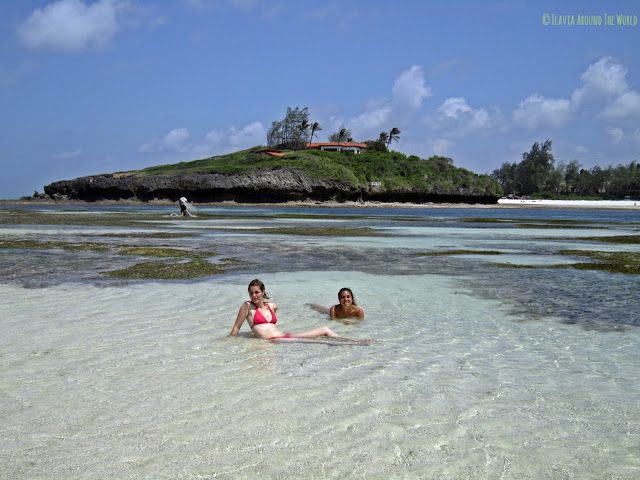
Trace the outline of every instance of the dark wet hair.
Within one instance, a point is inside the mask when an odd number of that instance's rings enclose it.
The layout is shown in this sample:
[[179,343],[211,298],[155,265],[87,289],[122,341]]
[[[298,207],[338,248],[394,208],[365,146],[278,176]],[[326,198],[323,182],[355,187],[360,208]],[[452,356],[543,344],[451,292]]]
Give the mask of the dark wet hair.
[[269,297],[265,289],[265,286],[263,282],[256,278],[249,283],[248,287],[248,291],[252,288],[250,287],[257,286],[261,290],[265,299],[268,299]]
[[340,289],[338,293],[338,300],[340,300],[340,296],[342,292],[346,291],[350,293],[352,297],[352,303],[353,305],[357,305],[355,297],[351,289],[347,287],[344,287]]

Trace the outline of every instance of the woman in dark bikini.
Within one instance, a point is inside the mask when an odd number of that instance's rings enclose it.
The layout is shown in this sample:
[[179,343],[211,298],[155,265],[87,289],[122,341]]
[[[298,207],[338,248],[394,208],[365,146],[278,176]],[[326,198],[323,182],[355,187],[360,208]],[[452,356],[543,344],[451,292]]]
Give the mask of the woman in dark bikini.
[[328,314],[332,320],[353,319],[353,321],[347,321],[342,323],[356,323],[360,320],[363,320],[365,315],[364,310],[356,304],[355,298],[351,289],[346,287],[339,289],[338,296],[339,304],[327,308],[317,304],[308,304],[314,309],[319,312]]
[[373,340],[352,340],[341,337],[327,327],[321,327],[301,333],[295,334],[282,332],[276,327],[277,317],[275,313],[278,307],[274,302],[269,303],[264,284],[258,278],[249,283],[248,289],[250,300],[242,304],[239,310],[230,335],[237,336],[241,327],[246,319],[254,335],[262,339],[282,341],[305,341],[302,339],[316,339],[320,337],[328,337],[332,340],[342,343],[352,343],[358,345],[369,345]]

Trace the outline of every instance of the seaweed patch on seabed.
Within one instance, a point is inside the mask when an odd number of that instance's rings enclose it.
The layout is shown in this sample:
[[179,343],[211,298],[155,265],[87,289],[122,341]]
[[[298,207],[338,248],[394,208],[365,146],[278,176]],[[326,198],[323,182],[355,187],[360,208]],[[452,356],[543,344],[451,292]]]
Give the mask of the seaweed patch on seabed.
[[377,236],[390,236],[389,234],[367,227],[358,228],[348,227],[269,227],[250,231],[253,233],[256,232],[270,234],[294,235],[309,236],[338,236],[342,237]]
[[164,261],[148,262],[139,263],[122,269],[105,272],[108,276],[121,279],[132,279],[184,280],[225,273],[230,267],[239,263],[239,261],[232,259],[226,259],[222,262],[218,264],[212,264],[202,257],[192,256],[189,261],[184,262],[168,262]]
[[103,272],[107,276],[122,279],[143,279],[176,280],[191,279],[225,273],[232,267],[242,263],[236,259],[228,258],[216,263],[209,262],[207,258],[214,256],[215,252],[197,252],[167,247],[145,246],[108,245],[93,243],[47,242],[40,242],[29,240],[16,240],[12,241],[0,241],[0,249],[30,249],[45,250],[62,249],[68,251],[93,251],[99,253],[111,252],[120,255],[142,256],[162,258],[166,260],[139,263],[120,269]]
[[130,232],[128,233],[117,233],[95,234],[80,234],[79,237],[88,237],[111,238],[129,238],[136,239],[140,238],[159,239],[174,239],[197,236],[195,232],[175,232],[177,233],[169,232]]
[[495,265],[499,268],[526,269],[538,269],[542,268],[563,269],[572,268],[570,269],[603,271],[611,273],[619,273],[636,275],[640,274],[640,252],[612,252],[600,251],[578,250],[560,250],[558,253],[562,255],[579,256],[588,257],[596,261],[590,262],[571,263],[556,265],[548,265],[540,266],[536,265],[500,264]]
[[56,241],[45,242],[30,240],[0,240],[0,249],[33,249],[42,250],[61,249],[69,251],[85,251],[106,252],[110,249],[108,245],[97,243],[75,243]]
[[619,236],[612,236],[590,237],[561,238],[553,238],[553,240],[591,241],[608,243],[615,244],[640,244],[640,235],[621,235]]
[[0,212],[0,224],[5,225],[75,225],[102,226],[137,227],[144,226],[146,221],[157,220],[158,214],[105,213],[98,215],[87,213],[75,213],[72,215],[64,215],[55,213],[24,211],[9,211],[7,212]]
[[613,273],[640,274],[640,252],[617,252],[595,251],[573,250],[562,250],[558,253],[565,255],[585,256],[597,261],[594,262],[569,264],[565,267],[568,267],[583,270],[599,270]]
[[414,254],[417,256],[437,256],[460,255],[500,255],[504,252],[489,250],[474,250],[458,249],[460,250],[436,251],[425,252],[421,252]]

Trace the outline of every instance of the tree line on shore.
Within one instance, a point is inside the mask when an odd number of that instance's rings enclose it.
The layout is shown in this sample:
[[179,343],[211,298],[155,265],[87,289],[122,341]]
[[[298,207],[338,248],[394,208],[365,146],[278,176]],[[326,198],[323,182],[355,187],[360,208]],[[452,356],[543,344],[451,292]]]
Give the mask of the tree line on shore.
[[545,198],[581,198],[618,199],[626,197],[640,197],[640,163],[633,161],[626,165],[609,166],[605,168],[596,165],[590,169],[583,168],[577,159],[566,164],[562,162],[556,163],[551,151],[552,143],[550,139],[542,143],[534,143],[530,151],[523,153],[521,162],[506,162],[491,175],[499,182],[505,195],[530,196]]

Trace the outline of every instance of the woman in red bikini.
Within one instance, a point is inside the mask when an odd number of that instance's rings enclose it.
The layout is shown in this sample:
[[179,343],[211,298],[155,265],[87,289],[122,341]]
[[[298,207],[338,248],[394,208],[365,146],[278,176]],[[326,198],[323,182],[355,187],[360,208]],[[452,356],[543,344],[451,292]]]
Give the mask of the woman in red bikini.
[[354,342],[354,344],[367,345],[373,342],[370,340],[352,340],[341,337],[327,327],[321,327],[301,333],[295,334],[282,332],[276,327],[277,319],[276,312],[278,305],[268,301],[268,296],[266,293],[264,284],[258,279],[254,279],[248,286],[250,301],[244,302],[241,306],[230,334],[232,336],[237,336],[240,329],[245,320],[247,320],[251,328],[254,335],[262,339],[284,341],[302,341],[299,339],[311,339],[319,337],[328,337],[343,342]]

